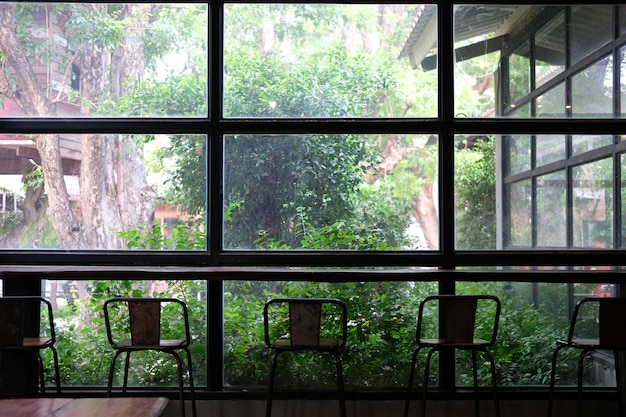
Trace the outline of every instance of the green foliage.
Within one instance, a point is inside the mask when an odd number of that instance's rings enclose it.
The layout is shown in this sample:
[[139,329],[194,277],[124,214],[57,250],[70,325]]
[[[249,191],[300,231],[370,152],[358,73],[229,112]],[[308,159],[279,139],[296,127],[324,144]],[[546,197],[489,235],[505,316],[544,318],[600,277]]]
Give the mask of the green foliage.
[[105,116],[122,116],[155,117],[171,116],[188,117],[207,115],[207,103],[206,76],[198,74],[178,74],[170,73],[164,79],[152,76],[140,81],[126,82],[126,86],[131,93],[118,99],[103,100],[96,113]]
[[457,151],[455,161],[455,187],[457,215],[457,248],[462,249],[495,249],[496,239],[496,211],[495,140],[490,139],[485,141],[480,140],[471,148]]
[[[225,289],[224,317],[225,349],[225,381],[232,385],[262,385],[266,383],[270,351],[263,343],[263,304],[272,297],[338,297],[347,304],[349,317],[348,351],[345,358],[345,375],[349,385],[358,386],[401,386],[406,383],[415,328],[416,305],[422,297],[436,291],[436,285],[432,283],[417,284],[396,282],[360,283],[322,283],[300,282],[287,283],[277,282],[266,283],[250,281],[242,282],[227,282]],[[288,365],[279,366],[277,380],[293,386],[304,386],[334,384],[334,367],[331,362],[306,355],[291,355],[280,361],[289,361]],[[302,370],[294,373],[293,368]]]
[[[470,294],[494,294],[500,298],[502,305],[498,336],[491,352],[494,357],[499,384],[503,386],[534,385],[545,385],[549,382],[551,361],[557,339],[562,339],[566,334],[569,322],[566,315],[555,315],[544,308],[555,305],[564,305],[565,291],[541,292],[544,302],[537,308],[525,296],[525,291],[531,284],[512,285],[511,283],[463,283],[458,290],[459,293]],[[488,366],[479,366],[480,384],[490,385],[490,372]],[[459,384],[472,385],[472,373],[466,372],[461,374]],[[572,369],[559,371],[560,378],[565,381],[572,381]],[[459,368],[471,370],[470,357],[465,357]],[[564,358],[568,358],[566,352]]]
[[[380,161],[380,136],[335,135],[312,133],[298,136],[244,134],[224,137],[224,240],[225,248],[285,248],[382,250],[403,248],[406,221],[410,199],[437,176],[436,146],[420,151],[398,164],[392,178],[372,184],[367,181]],[[437,73],[425,74],[411,70],[393,54],[383,57],[368,53],[363,45],[353,49],[325,38],[328,28],[351,28],[380,35],[381,48],[396,49],[415,10],[389,10],[384,17],[393,23],[383,28],[376,6],[284,4],[258,8],[253,4],[229,4],[225,15],[239,24],[225,26],[224,117],[331,118],[434,116]],[[269,351],[264,345],[262,312],[265,301],[275,296],[304,297],[339,297],[347,302],[350,317],[345,372],[349,385],[361,387],[405,387],[413,345],[418,302],[439,290],[435,282],[370,282],[338,283],[226,281],[224,295],[224,368],[226,384],[239,386],[262,385],[266,382]],[[143,29],[131,33],[128,20],[121,19],[123,4],[70,6],[46,4],[65,16],[74,33],[66,47],[79,55],[88,41],[100,48],[116,48],[125,39],[143,43],[149,71],[142,80],[124,84],[131,92],[123,97],[106,97],[98,103],[98,115],[144,117],[178,116],[190,117],[207,115],[206,32],[206,6],[143,8]],[[112,296],[175,296],[187,300],[192,321],[194,370],[198,385],[206,380],[206,305],[204,281],[169,281],[164,293],[151,294],[147,281],[90,281],[81,296],[68,290],[65,303],[55,315],[64,385],[103,385],[112,353],[105,338],[102,302]],[[494,353],[502,384],[545,384],[553,342],[566,326],[550,313],[560,305],[562,293],[546,292],[546,300],[535,308],[511,289],[482,283],[467,287],[467,291],[500,293],[504,303],[500,334]],[[462,249],[492,249],[495,245],[495,144],[491,139],[457,153],[456,190],[458,197],[458,246]],[[206,212],[206,135],[177,135],[155,156],[168,176],[165,200],[178,203],[189,215],[204,219]],[[157,222],[149,232],[130,230],[117,231],[129,249],[207,249],[204,229],[191,221],[166,230]],[[278,379],[292,385],[318,385],[334,381],[334,375],[328,363],[293,354],[288,367],[280,367]],[[31,36],[38,30],[30,12],[41,6],[18,3],[19,35],[28,54],[48,63],[53,58],[50,38]],[[132,384],[161,385],[174,383],[170,363],[148,355],[136,359]],[[473,115],[479,106],[492,107],[492,97],[474,97],[474,85],[466,85],[455,101],[466,107],[457,110]],[[38,247],[56,247],[48,222],[31,226],[28,243],[36,242]],[[277,42],[262,49],[259,20],[271,19]],[[494,55],[463,64],[462,71],[485,75]],[[466,359],[459,360],[460,384],[468,383]],[[181,324],[168,310],[163,317],[172,328]],[[184,62],[182,68],[160,67],[165,60]],[[34,174],[29,185],[41,185],[42,178]],[[136,139],[150,143],[157,138],[151,135]],[[64,64],[75,56],[68,52]]]
[[228,215],[231,220],[226,225],[224,233],[224,245],[229,248],[251,248],[259,236],[259,232],[292,248],[301,247],[302,240],[297,231],[303,215],[307,215],[307,221],[316,229],[343,222],[347,224],[355,223],[355,198],[365,175],[378,158],[374,149],[366,145],[360,136],[350,135],[341,136],[311,135],[296,137],[268,136],[241,136],[227,139],[227,149],[225,170],[225,206],[229,208]]
[[159,221],[155,220],[153,227],[149,230],[139,230],[117,231],[119,237],[127,242],[126,245],[128,249],[138,249],[143,250],[150,249],[154,250],[163,249],[174,249],[189,250],[198,249],[202,250],[206,249],[206,236],[204,232],[195,228],[191,228],[185,224],[178,224],[169,228],[163,228]]
[[0,239],[4,237],[12,232],[21,224],[24,219],[23,213],[18,211],[19,212],[8,212],[0,215]]
[[55,231],[48,217],[44,216],[37,219],[25,225],[24,226],[18,238],[18,246],[24,248],[46,248],[55,249],[59,247],[59,242]]
[[[106,330],[102,306],[105,300],[111,297],[143,297],[150,296],[149,281],[87,281],[87,289],[92,296],[87,299],[77,299],[76,294],[66,295],[67,303],[55,313],[55,322],[62,380],[63,385],[76,386],[101,386],[107,380],[110,362],[114,353],[106,338]],[[166,281],[162,286],[166,292],[152,292],[153,297],[175,297],[185,301],[188,306],[192,339],[191,347],[194,379],[197,384],[204,384],[206,380],[205,342],[206,338],[206,299],[202,297],[204,283],[188,281]],[[132,386],[177,386],[176,364],[170,356],[156,353],[133,353],[128,384]],[[163,336],[167,337],[179,332],[183,325],[182,317],[175,309],[163,308],[162,313]],[[121,316],[116,318],[114,309],[112,326],[119,331],[129,324]],[[121,384],[119,372],[113,384]]]
[[6,199],[4,202],[5,206],[3,207],[4,211],[0,215],[0,239],[1,239],[8,235],[19,227],[24,219],[24,213],[18,209],[18,211],[10,211],[11,207],[15,202],[16,207],[21,207],[23,203],[23,198],[17,194],[14,193],[9,190],[0,187],[0,192],[4,193]]
[[180,210],[185,211],[189,217],[200,219],[206,218],[206,181],[207,177],[206,166],[207,151],[206,146],[206,135],[176,135],[169,137],[168,145],[163,147],[156,153],[156,158],[159,163],[158,168],[166,177],[163,197],[170,202],[178,203]]
[[37,189],[45,186],[45,181],[43,169],[42,165],[38,164],[30,158],[29,162],[33,165],[33,169],[25,175],[25,179],[22,186],[23,190],[30,188]]

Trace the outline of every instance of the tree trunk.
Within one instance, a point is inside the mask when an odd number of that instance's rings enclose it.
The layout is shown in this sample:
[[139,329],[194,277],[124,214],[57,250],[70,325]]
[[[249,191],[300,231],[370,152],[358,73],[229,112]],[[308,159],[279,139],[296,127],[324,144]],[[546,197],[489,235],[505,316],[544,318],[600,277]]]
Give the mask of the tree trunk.
[[439,228],[438,213],[434,202],[435,202],[433,195],[433,184],[428,183],[422,186],[422,191],[419,196],[414,199],[412,205],[413,214],[421,228],[427,243],[430,248],[435,249],[439,248]]
[[109,145],[112,140],[102,135],[82,135],[82,154],[80,184],[80,205],[85,233],[93,249],[121,249],[121,244],[117,236],[117,230],[121,230],[121,222],[116,201],[115,177],[113,170],[112,152]]
[[85,249],[89,247],[83,237],[81,225],[72,210],[68,193],[63,175],[62,163],[60,153],[60,143],[58,135],[47,134],[37,136],[35,139],[42,163],[46,185],[48,201],[48,214],[63,249]]
[[[80,225],[73,214],[63,176],[58,135],[50,134],[36,136],[35,141],[41,157],[43,170],[48,192],[48,213],[63,249],[81,249],[86,246],[82,237]],[[54,116],[56,112],[54,107],[43,93],[42,89],[38,82],[32,67],[20,44],[15,31],[15,4],[0,3],[0,44],[8,65],[11,70],[11,74],[17,81],[12,97],[26,114],[30,116]]]
[[[439,245],[439,224],[437,206],[433,194],[433,186],[427,177],[425,182],[422,186],[421,191],[413,200],[411,204],[412,213],[423,233],[427,243],[430,248],[437,248]],[[408,147],[402,145],[402,135],[390,135],[381,150],[383,158],[378,167],[382,175],[385,175],[393,170],[401,161],[409,156],[413,151]],[[412,171],[412,173],[417,176],[423,175],[418,171]],[[376,180],[375,175],[368,179],[371,183]],[[427,146],[432,146],[432,144],[427,144]]]
[[[117,201],[120,210],[121,220],[125,230],[136,229],[143,230],[151,228],[155,207],[155,191],[147,185],[146,168],[140,147],[132,135],[122,135],[110,145],[116,161],[114,167],[117,179],[116,187]],[[127,36],[122,44],[116,48],[112,56],[111,69],[114,78],[111,88],[115,98],[126,95],[130,92],[126,81],[140,80],[144,77],[145,59],[143,43],[135,41],[132,33]],[[124,6],[120,18],[141,21],[143,14],[151,12],[152,5],[129,4]]]

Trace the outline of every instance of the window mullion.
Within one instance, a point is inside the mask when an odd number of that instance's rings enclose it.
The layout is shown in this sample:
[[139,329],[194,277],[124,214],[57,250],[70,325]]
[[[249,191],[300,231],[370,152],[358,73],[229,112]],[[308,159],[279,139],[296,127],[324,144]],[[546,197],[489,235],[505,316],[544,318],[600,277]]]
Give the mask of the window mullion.
[[[455,235],[454,224],[454,137],[456,130],[454,114],[455,101],[454,96],[454,74],[455,62],[454,39],[454,4],[441,1],[438,5],[438,42],[441,48],[438,57],[439,79],[439,117],[443,121],[439,137],[440,165],[441,179],[439,184],[440,188],[440,244],[446,268],[454,268]],[[455,353],[443,351],[440,353],[439,370],[439,385],[442,390],[451,390],[455,388]],[[455,282],[441,282],[439,290],[444,293],[454,292]]]
[[[209,4],[209,23],[210,45],[208,54],[209,66],[209,107],[208,156],[208,161],[207,220],[209,260],[211,264],[217,264],[219,255],[222,248],[222,220],[223,216],[221,191],[223,150],[219,124],[222,113],[221,87],[223,79],[223,3],[219,2]],[[207,338],[206,342],[207,372],[207,385],[211,391],[218,391],[223,389],[224,362],[223,329],[223,280],[209,280],[207,284]]]

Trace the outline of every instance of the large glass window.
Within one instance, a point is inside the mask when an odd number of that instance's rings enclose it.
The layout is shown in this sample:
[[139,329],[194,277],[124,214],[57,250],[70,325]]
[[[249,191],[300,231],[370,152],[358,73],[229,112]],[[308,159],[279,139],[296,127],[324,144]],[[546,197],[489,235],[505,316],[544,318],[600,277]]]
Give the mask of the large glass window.
[[[12,220],[4,222],[5,235],[1,247],[19,249],[117,250],[122,249],[206,249],[206,134],[137,129],[128,133],[94,131],[92,125],[85,131],[52,132],[48,131],[13,133],[0,121],[0,189],[10,192]],[[11,23],[0,39],[0,118],[110,118],[117,121],[128,118],[181,118],[206,117],[208,113],[207,79],[208,8],[206,4],[72,3],[21,3],[3,2],[0,6],[2,21]]]
[[[114,353],[108,342],[104,320],[103,304],[109,297],[157,297],[162,298],[175,297],[186,303],[189,311],[190,332],[192,336],[191,346],[194,381],[200,386],[206,385],[206,290],[204,281],[158,280],[43,280],[42,293],[52,304],[56,336],[56,348],[59,353],[61,382],[64,387],[106,387],[110,361]],[[152,352],[134,352],[132,356],[129,386],[137,386],[158,388],[179,386],[176,371],[177,365],[173,356],[156,354]],[[163,335],[167,334],[170,327],[175,335],[184,324],[182,315],[174,315],[164,310],[161,317]],[[46,365],[46,380],[50,383],[54,381],[53,367]],[[123,321],[112,314],[112,326],[120,326]],[[121,371],[116,373],[115,386],[121,386]],[[43,359],[51,364],[52,355],[46,355]]]
[[[313,118],[434,117],[437,113],[437,80],[435,72],[414,71],[397,58],[400,40],[409,33],[411,23],[418,11],[431,6],[403,4],[358,5],[354,4],[256,4],[226,4],[224,14],[224,64],[223,113],[225,117],[290,118]],[[420,91],[419,95],[410,94],[415,91]]]
[[0,189],[3,197],[2,216],[2,247],[12,249],[165,250],[206,250],[206,134],[161,134],[148,132],[136,134],[0,134],[0,147],[6,146],[5,163],[0,168]]
[[[235,279],[213,275],[205,281],[164,282],[155,290],[149,281],[91,281],[46,283],[45,292],[58,301],[58,324],[71,363],[65,363],[66,385],[101,385],[101,368],[79,361],[100,355],[90,340],[101,340],[87,324],[106,294],[173,295],[193,302],[199,383],[216,388],[264,385],[268,353],[262,346],[261,308],[269,297],[283,295],[332,295],[349,301],[351,357],[345,370],[354,388],[404,386],[418,300],[437,291],[465,293],[489,292],[503,297],[505,320],[524,330],[516,336],[503,327],[497,359],[505,386],[546,384],[544,363],[577,298],[583,295],[615,296],[618,290],[609,284],[551,283],[535,274],[538,263],[566,275],[573,264],[595,269],[623,267],[614,251],[624,247],[623,177],[625,172],[623,130],[616,121],[626,109],[623,5],[452,4],[442,1],[420,4],[322,2],[281,4],[212,1],[169,3],[0,2],[0,108],[0,263],[90,265],[103,263],[129,269],[139,266],[188,268],[252,267]],[[291,267],[316,269],[369,268],[391,274],[378,281],[330,282],[313,274],[309,283],[290,279]],[[494,270],[521,268],[528,281],[455,282],[455,270],[477,265]],[[417,276],[423,268],[444,268],[450,272],[441,282]],[[266,265],[285,267],[266,281],[253,274]],[[438,380],[462,386],[468,382],[460,360],[455,377]],[[414,268],[405,276],[389,278],[396,267]],[[309,385],[321,384],[312,371],[301,378]],[[589,249],[609,264],[599,268]],[[539,351],[540,370],[529,353]],[[296,357],[292,366],[305,369]]]
[[413,250],[438,248],[438,204],[436,191],[432,188],[437,178],[437,137],[433,135],[311,135],[229,135],[224,138],[225,165],[224,170],[224,248],[229,249],[299,249],[320,250],[339,249],[362,250]]

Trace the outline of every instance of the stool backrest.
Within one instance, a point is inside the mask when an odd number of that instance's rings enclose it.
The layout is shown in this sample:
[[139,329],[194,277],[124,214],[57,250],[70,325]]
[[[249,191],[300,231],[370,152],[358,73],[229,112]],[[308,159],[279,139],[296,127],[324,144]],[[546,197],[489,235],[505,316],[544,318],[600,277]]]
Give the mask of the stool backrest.
[[130,316],[131,340],[133,345],[158,345],[160,341],[161,328],[161,304],[156,302],[148,302],[140,300],[137,301],[131,300],[128,305]]
[[626,348],[626,315],[626,298],[600,297],[588,297],[582,299],[576,304],[571,321],[568,336],[569,343],[574,339],[578,339],[597,340],[597,344],[610,348],[614,348],[621,349]]
[[10,300],[6,298],[2,298],[0,301],[0,347],[17,347],[23,345],[24,321],[24,304],[22,301],[14,300]]
[[266,302],[264,309],[264,319],[265,341],[268,346],[273,347],[275,339],[289,340],[288,346],[294,348],[312,348],[321,347],[323,339],[336,339],[337,343],[332,346],[336,348],[344,346],[347,336],[347,309],[343,302],[338,299],[330,298],[277,298]]
[[5,296],[0,298],[0,347],[19,347],[23,346],[25,337],[43,337],[47,338],[46,344],[54,344],[55,340],[55,328],[54,328],[52,307],[50,301],[40,296]]
[[419,344],[420,339],[439,339],[448,344],[472,344],[475,338],[483,339],[482,347],[494,344],[497,336],[501,306],[499,299],[491,295],[433,295],[423,299],[419,307],[416,331],[416,340]]
[[321,304],[317,303],[296,302],[289,303],[290,317],[291,341],[293,346],[318,346],[320,337]]
[[191,340],[187,305],[182,301],[175,298],[131,298],[117,297],[106,300],[104,304],[105,321],[107,330],[107,337],[110,344],[114,345],[123,340],[130,340],[132,347],[151,346],[159,346],[164,339],[181,341],[178,347],[188,346]]

